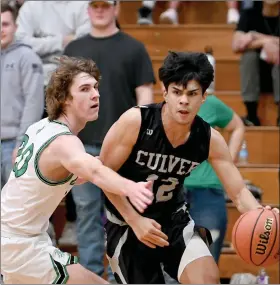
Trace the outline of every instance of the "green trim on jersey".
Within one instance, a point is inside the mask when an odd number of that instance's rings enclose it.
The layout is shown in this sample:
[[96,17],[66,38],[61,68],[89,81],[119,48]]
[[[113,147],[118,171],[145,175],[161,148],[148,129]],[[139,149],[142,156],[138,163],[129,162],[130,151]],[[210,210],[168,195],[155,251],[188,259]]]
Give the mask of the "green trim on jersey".
[[64,184],[68,182],[72,178],[74,174],[70,174],[68,177],[63,180],[59,181],[51,181],[44,177],[41,172],[40,172],[38,163],[39,159],[40,156],[44,149],[49,146],[50,143],[59,136],[64,135],[74,135],[70,132],[64,132],[55,135],[45,142],[40,148],[37,152],[35,157],[34,164],[35,171],[39,179],[46,184],[50,186],[55,186]]

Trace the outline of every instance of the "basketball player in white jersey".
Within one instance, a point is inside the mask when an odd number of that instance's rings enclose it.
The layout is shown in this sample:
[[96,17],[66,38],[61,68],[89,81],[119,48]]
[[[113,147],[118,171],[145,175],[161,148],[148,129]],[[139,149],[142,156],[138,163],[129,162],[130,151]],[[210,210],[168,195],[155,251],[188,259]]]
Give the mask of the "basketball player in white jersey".
[[136,183],[122,177],[102,164],[99,159],[87,154],[84,149],[83,145],[76,135],[84,128],[87,122],[96,120],[98,116],[99,104],[99,98],[98,85],[100,77],[98,69],[93,61],[89,60],[69,58],[65,57],[60,60],[60,65],[52,75],[47,91],[46,102],[49,117],[29,126],[18,152],[16,161],[8,181],[1,193],[1,273],[4,277],[4,282],[8,284],[51,284],[59,284],[63,283],[74,284],[103,284],[107,282],[93,273],[87,270],[77,263],[77,258],[54,247],[46,231],[48,227],[49,219],[63,198],[80,179],[92,182],[103,189],[122,196],[127,196],[135,207],[142,213],[150,202],[153,196],[150,183],[144,182]]

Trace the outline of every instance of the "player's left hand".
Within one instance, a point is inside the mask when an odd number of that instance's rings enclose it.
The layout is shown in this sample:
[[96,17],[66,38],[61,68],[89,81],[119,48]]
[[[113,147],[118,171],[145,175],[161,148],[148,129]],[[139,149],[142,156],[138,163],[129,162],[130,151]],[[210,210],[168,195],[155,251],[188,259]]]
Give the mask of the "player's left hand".
[[143,213],[147,207],[151,204],[153,200],[153,195],[152,188],[153,182],[151,181],[147,181],[149,182],[141,182],[135,183],[136,187],[130,188],[128,192],[127,191],[127,196],[134,207],[141,213]]
[[257,207],[259,208],[263,208],[269,210],[271,210],[278,214],[279,214],[279,209],[277,208],[270,208],[272,207],[268,205],[264,207],[263,206]]

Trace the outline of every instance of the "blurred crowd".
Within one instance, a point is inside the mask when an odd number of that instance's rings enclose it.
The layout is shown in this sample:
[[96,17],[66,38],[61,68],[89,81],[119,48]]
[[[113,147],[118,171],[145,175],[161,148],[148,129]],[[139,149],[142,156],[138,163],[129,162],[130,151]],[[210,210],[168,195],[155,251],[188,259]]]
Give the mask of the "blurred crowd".
[[[89,123],[79,135],[88,153],[98,156],[105,134],[121,114],[134,105],[148,104],[153,102],[153,87],[155,80],[151,60],[143,43],[123,32],[117,20],[121,4],[115,1],[14,1],[2,0],[1,9],[1,189],[7,181],[24,134],[28,126],[46,116],[44,105],[45,90],[51,74],[57,66],[57,57],[64,55],[75,57],[85,57],[93,59],[97,64],[102,74],[99,119],[93,123]],[[227,24],[237,24],[232,43],[233,52],[240,53],[241,93],[247,113],[242,122],[238,115],[216,98],[214,85],[208,90],[209,100],[200,112],[201,116],[213,126],[230,130],[234,138],[233,142],[240,146],[244,132],[243,122],[248,126],[257,126],[262,125],[258,116],[258,107],[259,97],[263,90],[262,78],[272,83],[265,90],[274,94],[275,103],[279,108],[279,2],[271,0],[261,1],[243,0],[242,2],[232,1],[224,2],[227,7]],[[105,250],[103,194],[94,184],[87,183],[76,187],[66,197],[66,218],[67,222],[61,237],[58,241],[59,245],[77,245],[81,264],[101,276],[105,271],[103,260]],[[198,178],[201,173],[197,172],[186,181],[187,195],[192,202],[191,214],[199,220],[201,216],[214,216],[208,227],[217,228],[216,237],[216,246],[212,251],[217,263],[223,244],[227,220],[222,187],[217,178],[202,186]],[[153,11],[157,8],[156,1],[142,1],[141,8],[130,13],[138,13],[137,23],[141,25],[153,25]],[[172,1],[167,4],[167,8],[160,16],[160,23],[179,24],[178,13],[181,5],[180,1]],[[209,47],[205,50],[211,63],[215,66],[215,60]],[[220,117],[213,120],[216,114],[211,115],[211,106],[218,108]],[[203,201],[209,200],[215,195],[215,203],[204,207]],[[49,232],[57,243],[51,222]],[[232,146],[232,155],[236,160],[237,154],[236,147]],[[113,275],[109,268],[108,277],[110,282],[114,282]],[[201,214],[203,207],[208,209],[207,213]],[[279,116],[275,124],[280,125]],[[210,191],[204,192],[205,187]]]

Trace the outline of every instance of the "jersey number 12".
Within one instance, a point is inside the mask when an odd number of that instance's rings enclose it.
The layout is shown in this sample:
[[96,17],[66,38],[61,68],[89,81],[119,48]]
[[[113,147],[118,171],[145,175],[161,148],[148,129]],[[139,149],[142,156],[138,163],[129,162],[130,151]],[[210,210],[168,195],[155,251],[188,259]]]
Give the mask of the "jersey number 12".
[[[161,186],[159,186],[157,191],[156,192],[156,202],[164,202],[170,200],[173,196],[173,192],[179,183],[178,179],[173,177],[169,177],[168,179],[162,179],[161,181],[163,182]],[[148,176],[147,181],[153,181],[158,180],[159,176],[155,174],[151,174],[153,175]]]

